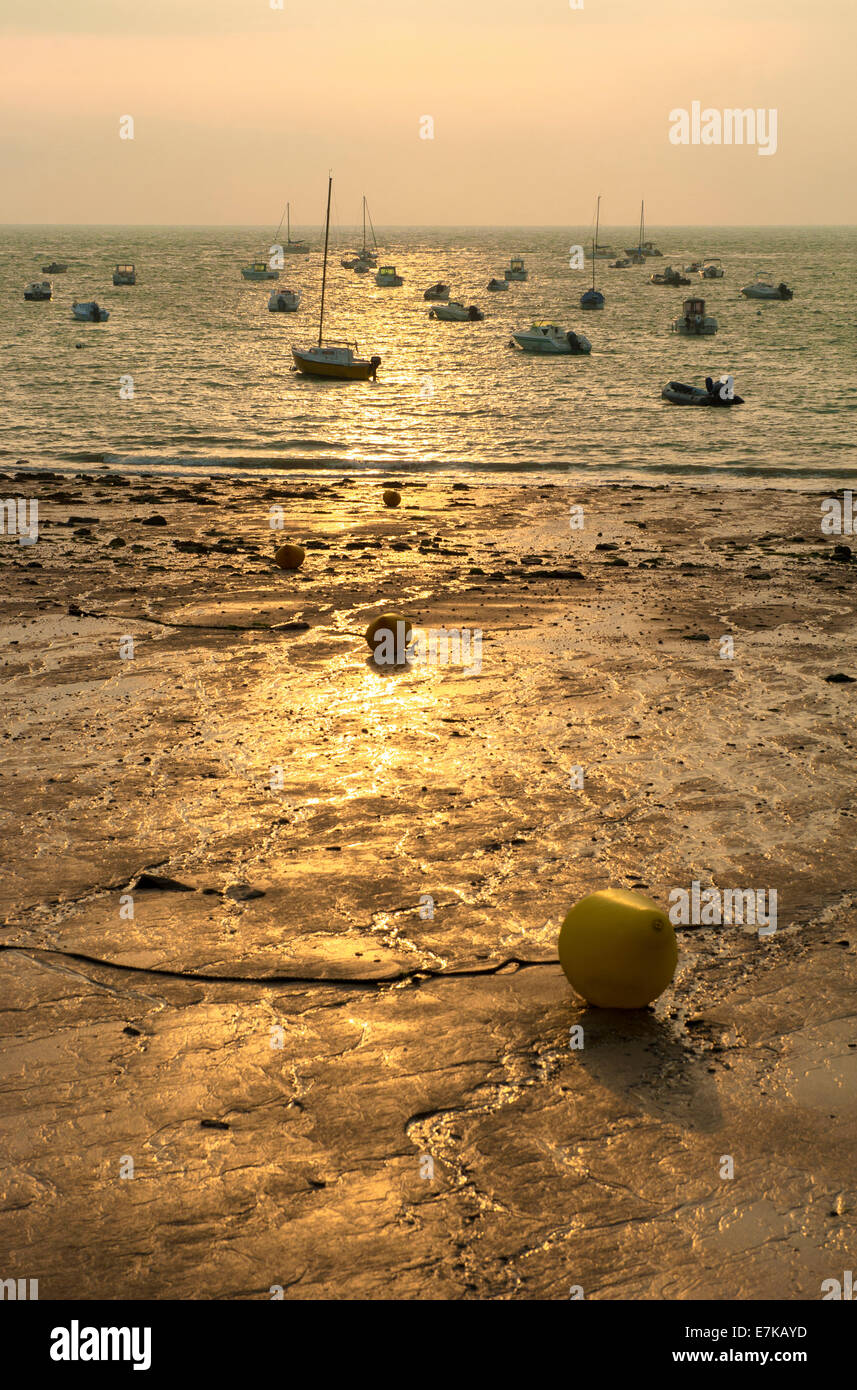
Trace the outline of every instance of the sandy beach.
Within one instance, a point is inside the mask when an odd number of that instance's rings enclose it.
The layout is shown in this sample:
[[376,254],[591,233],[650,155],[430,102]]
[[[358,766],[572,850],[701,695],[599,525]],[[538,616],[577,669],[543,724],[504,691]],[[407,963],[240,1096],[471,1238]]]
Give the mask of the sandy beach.
[[[42,1299],[296,1298],[549,1299],[811,1299],[848,1265],[857,1223],[857,1069],[854,832],[855,566],[820,529],[823,490],[412,481],[408,478],[297,480],[41,474],[5,467],[2,496],[39,499],[37,544],[3,536],[4,846],[0,940],[2,1263],[38,1278]],[[680,927],[676,981],[649,1011],[592,1010],[574,996],[556,959],[558,925],[573,902],[600,887],[639,888],[660,902],[692,884],[777,891],[778,929]],[[424,630],[481,632],[480,663],[377,668],[362,635],[371,617],[394,607]],[[307,547],[300,571],[277,571],[271,557],[284,540]],[[381,489],[400,482],[402,507],[385,509]]]

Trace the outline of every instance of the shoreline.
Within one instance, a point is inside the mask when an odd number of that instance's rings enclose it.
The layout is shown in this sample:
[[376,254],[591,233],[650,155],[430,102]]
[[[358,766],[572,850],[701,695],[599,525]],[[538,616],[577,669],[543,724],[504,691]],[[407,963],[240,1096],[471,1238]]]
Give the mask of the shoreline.
[[[700,505],[677,509],[671,485],[420,479],[386,468],[403,485],[401,509],[384,510],[378,485],[360,479],[41,477],[37,545],[3,537],[6,719],[0,1001],[8,1075],[0,1090],[0,1147],[8,1177],[0,1243],[10,1265],[30,1270],[45,1298],[197,1297],[200,1247],[205,1251],[206,1297],[260,1297],[276,1283],[291,1297],[567,1298],[570,1283],[596,1298],[808,1298],[841,1267],[854,1238],[856,890],[848,828],[853,818],[853,700],[857,679],[856,570],[820,532],[819,493],[696,488]],[[576,1000],[555,961],[558,924],[573,901],[601,886],[638,887],[660,901],[690,881],[777,889],[781,916],[774,936],[697,926],[679,931],[679,974],[652,1011],[619,1016]],[[394,606],[425,628],[481,630],[480,671],[449,666],[378,673],[361,636],[367,620]],[[283,539],[307,547],[301,571],[275,571],[269,556]],[[736,1156],[734,1182],[719,1179],[722,1154]],[[568,1049],[574,1023],[587,1035],[582,1053]],[[116,1178],[126,1154],[134,1158],[134,1183]],[[283,507],[284,530],[270,530],[271,507]],[[585,526],[572,531],[569,507],[580,505]]]

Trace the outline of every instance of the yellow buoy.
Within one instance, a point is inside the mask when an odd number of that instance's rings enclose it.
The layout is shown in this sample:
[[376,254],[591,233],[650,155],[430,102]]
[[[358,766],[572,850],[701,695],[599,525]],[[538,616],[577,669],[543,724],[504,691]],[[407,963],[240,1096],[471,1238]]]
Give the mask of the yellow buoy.
[[302,564],[305,558],[305,551],[303,547],[292,544],[285,544],[276,551],[273,563],[283,570],[297,570]]
[[399,506],[401,502],[401,494],[397,491],[393,489],[385,489],[383,493],[383,500],[385,505],[390,508],[394,508]]
[[378,661],[384,664],[403,664],[406,658],[406,648],[411,636],[412,628],[410,620],[403,614],[396,612],[387,612],[373,619],[367,628],[365,634],[366,641]]
[[573,906],[564,919],[559,936],[559,956],[561,965],[573,989],[592,1005],[605,1008],[630,1009],[641,1008],[656,999],[670,984],[676,969],[678,953],[674,929],[666,913],[652,900],[639,892],[610,888],[589,895]]

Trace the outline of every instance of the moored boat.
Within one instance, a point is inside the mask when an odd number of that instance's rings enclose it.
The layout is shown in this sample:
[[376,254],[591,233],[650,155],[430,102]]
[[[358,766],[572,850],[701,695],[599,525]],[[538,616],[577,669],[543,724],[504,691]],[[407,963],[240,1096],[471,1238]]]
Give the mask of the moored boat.
[[23,296],[26,301],[35,302],[41,302],[50,301],[52,297],[53,286],[50,280],[42,280],[44,281],[31,283],[25,290]]
[[485,317],[484,313],[475,305],[466,306],[459,301],[451,301],[447,303],[437,303],[429,312],[429,317],[444,321],[482,321]]
[[115,266],[112,277],[114,286],[131,286],[136,284],[136,272],[134,264],[119,264]]
[[72,309],[74,316],[78,321],[99,322],[106,322],[109,317],[109,311],[98,305],[97,301],[85,301],[83,302],[73,302]]
[[701,279],[715,279],[724,278],[724,272],[720,258],[711,258],[703,261],[698,272]]
[[395,266],[387,265],[379,268],[376,273],[375,278],[376,285],[380,287],[400,287],[404,282],[403,278],[398,274]]
[[782,281],[776,286],[765,282],[759,281],[752,285],[742,288],[741,294],[750,299],[773,300],[791,300],[794,296],[794,292]]
[[267,261],[261,259],[254,262],[249,266],[242,269],[241,273],[243,278],[250,281],[279,280],[279,271],[271,268]]
[[504,279],[508,282],[521,282],[528,280],[528,272],[525,267],[523,257],[511,257],[509,266],[504,273]]
[[68,264],[54,261],[49,264],[41,267],[42,273],[49,275],[66,273],[68,269]]
[[705,299],[689,298],[684,301],[682,315],[672,321],[672,331],[684,336],[710,336],[717,332],[717,319],[705,313]]
[[596,288],[596,266],[598,247],[598,235],[600,220],[600,195],[597,195],[595,227],[593,242],[592,265],[592,286],[580,298],[581,308],[595,310],[604,308],[605,298],[602,292]]
[[609,263],[608,268],[613,269],[620,269],[629,268],[633,263],[630,258],[617,258],[617,259]]
[[591,353],[591,343],[584,335],[565,330],[556,324],[544,322],[536,322],[527,330],[522,330],[513,334],[512,343],[525,352],[537,355],[579,355]]
[[677,270],[670,266],[662,272],[654,273],[650,276],[650,283],[654,285],[674,287],[686,286],[690,285],[691,281]]
[[382,358],[374,354],[370,359],[360,358],[356,342],[342,339],[323,339],[323,332],[332,186],[332,174],[328,186],[318,340],[317,344],[304,348],[292,347],[294,363],[293,370],[304,375],[318,378],[348,381],[375,379]]
[[449,285],[442,282],[438,282],[425,290],[423,294],[424,300],[431,301],[441,301],[448,300],[450,291]]
[[503,279],[492,278],[488,283],[487,288],[490,291],[507,291],[509,287],[509,283],[507,280]]
[[301,290],[296,291],[286,288],[272,291],[269,297],[267,307],[270,312],[294,312],[298,310],[301,300]]
[[[728,379],[722,378],[716,382],[707,377],[705,387],[702,388],[676,381],[671,381],[661,391],[662,398],[674,404],[709,407],[727,407],[744,403],[744,399],[731,391],[731,384],[727,386]],[[722,394],[725,388],[727,394]]]

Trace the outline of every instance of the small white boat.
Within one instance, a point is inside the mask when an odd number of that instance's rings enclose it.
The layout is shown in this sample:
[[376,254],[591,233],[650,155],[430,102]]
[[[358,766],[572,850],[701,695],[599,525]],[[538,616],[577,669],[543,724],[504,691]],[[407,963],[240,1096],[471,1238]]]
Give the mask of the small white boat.
[[724,277],[724,271],[720,259],[713,258],[705,261],[700,266],[698,272],[701,279],[718,279]]
[[510,260],[510,266],[504,273],[504,279],[508,282],[515,282],[526,281],[528,278],[528,273],[525,267],[523,258],[519,257],[512,257]]
[[67,263],[52,262],[42,267],[42,273],[49,275],[66,273],[68,269]]
[[378,287],[396,287],[401,286],[404,282],[403,278],[397,274],[396,266],[381,266],[377,271],[375,277],[375,282]]
[[261,259],[256,261],[249,266],[242,269],[241,273],[244,280],[254,281],[277,280],[279,277],[279,271],[271,269],[267,262]]
[[705,314],[705,299],[690,298],[684,301],[682,315],[672,321],[672,331],[684,336],[710,336],[717,332],[717,320],[712,316]]
[[529,329],[513,334],[512,342],[526,352],[539,355],[577,355],[591,353],[591,343],[584,335],[565,330],[553,323],[536,322]]
[[136,284],[136,273],[134,264],[120,264],[115,266],[113,273],[113,282],[114,286],[131,286]]
[[776,286],[760,281],[752,285],[742,288],[741,294],[749,299],[772,300],[791,300],[794,296],[794,291],[788,288],[783,281]]
[[507,291],[509,287],[509,283],[507,280],[503,279],[492,278],[488,283],[487,288],[490,291]]
[[429,317],[444,321],[482,321],[485,317],[484,313],[475,305],[466,306],[459,301],[451,301],[447,303],[438,303],[429,311]]
[[51,280],[43,280],[45,281],[31,283],[26,289],[23,296],[25,300],[32,302],[42,302],[51,300],[53,287]]
[[449,299],[450,287],[442,282],[438,282],[425,290],[423,294],[424,300],[435,301],[445,301]]
[[271,312],[294,312],[298,310],[301,300],[301,290],[295,291],[286,288],[272,291],[269,297],[267,308]]
[[74,302],[72,308],[75,319],[87,322],[106,322],[109,317],[109,312],[105,309],[98,305],[97,301],[86,301],[84,302]]

